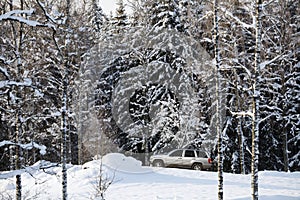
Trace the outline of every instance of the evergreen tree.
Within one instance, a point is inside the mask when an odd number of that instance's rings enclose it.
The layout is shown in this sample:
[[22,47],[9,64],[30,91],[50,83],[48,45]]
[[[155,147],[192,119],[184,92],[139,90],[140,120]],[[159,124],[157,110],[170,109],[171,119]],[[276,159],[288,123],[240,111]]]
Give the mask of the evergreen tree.
[[[158,34],[150,34],[152,29],[163,30],[160,26],[149,27],[145,27],[134,27],[126,33],[111,35],[108,42],[113,49],[104,48],[106,53],[107,51],[112,59],[107,61],[111,65],[102,64],[101,75],[95,75],[101,77],[98,83],[96,90],[97,95],[95,105],[99,110],[99,119],[104,118],[107,123],[102,130],[124,150],[130,150],[136,152],[156,151],[168,145],[171,141],[179,147],[187,145],[192,145],[199,147],[202,142],[203,134],[208,129],[207,120],[204,109],[201,113],[202,123],[195,123],[200,119],[196,117],[201,112],[196,108],[196,104],[204,103],[206,95],[206,89],[198,86],[197,84],[206,85],[200,81],[202,77],[200,70],[192,72],[192,65],[185,64],[185,57],[189,56],[193,56],[199,53],[192,52],[188,54],[191,49],[191,44],[186,44],[190,41],[188,37],[184,44],[180,44],[181,38],[178,37],[176,28],[169,32],[168,29]],[[188,109],[195,108],[188,116],[180,117],[179,107],[187,106],[189,105],[181,105],[178,107],[178,101],[176,95],[168,88],[167,83],[161,85],[151,81],[144,83],[142,87],[135,84],[141,81],[139,77],[143,80],[147,77],[155,76],[154,65],[157,65],[157,71],[162,70],[166,67],[160,68],[160,63],[167,66],[183,76],[186,82],[190,82],[197,91],[201,99],[190,99],[190,104]],[[129,114],[126,110],[118,115],[117,118],[122,118],[121,122],[129,124],[133,127],[125,131],[120,128],[112,113],[116,106],[112,104],[113,92],[118,87],[124,88],[117,94],[122,94],[124,90],[134,91],[135,86],[136,90],[130,97],[118,100],[120,104],[129,100],[130,110]],[[128,85],[129,83],[120,84],[120,78],[127,75],[137,73],[137,70],[146,70],[146,72],[141,72],[136,75],[127,79],[132,85]],[[195,132],[183,132],[190,129],[194,126]],[[155,116],[151,111],[151,107],[155,107]],[[153,2],[146,2],[143,6],[148,5]],[[167,72],[162,71],[162,75],[166,76]],[[179,125],[183,129],[178,133]],[[170,44],[174,44],[174,49],[171,49]],[[147,126],[147,133],[142,131]],[[146,73],[148,69],[153,72]],[[111,56],[111,51],[116,51]],[[150,7],[143,7],[146,10]],[[106,44],[102,44],[103,49]],[[204,56],[199,56],[196,60]],[[186,123],[189,119],[191,123]],[[178,54],[175,50],[179,50]],[[92,71],[99,71],[95,69]]]
[[118,0],[117,6],[118,6],[117,10],[116,11],[116,16],[114,18],[114,22],[113,22],[116,26],[121,27],[127,26],[128,24],[127,19],[128,21],[127,17],[128,18],[126,14],[125,8],[123,2],[123,0]]
[[93,0],[92,3],[92,8],[91,12],[94,14],[91,16],[91,19],[94,31],[96,32],[100,32],[102,29],[105,23],[106,17],[104,13],[103,12],[102,8],[98,5],[96,0]]
[[181,21],[179,5],[179,1],[175,0],[171,1],[167,0],[161,0],[155,1],[149,0],[145,2],[144,6],[146,15],[144,19],[148,24],[148,21],[150,25],[159,29],[163,28],[170,29],[174,29],[180,32],[184,32],[184,27]]
[[[267,61],[263,62],[263,70],[264,76],[263,83],[268,86],[262,90],[263,102],[264,102],[261,107],[263,119],[261,130],[265,134],[262,134],[264,141],[262,149],[267,153],[260,156],[261,159],[269,161],[260,166],[261,169],[289,170],[288,147],[289,149],[288,141],[289,135],[293,130],[298,122],[291,118],[294,114],[288,114],[289,110],[293,110],[297,104],[291,105],[290,102],[290,98],[287,98],[289,90],[293,88],[297,91],[293,84],[290,85],[290,81],[296,64],[297,50],[294,45],[298,43],[293,41],[293,36],[298,30],[286,28],[289,23],[291,28],[293,26],[294,20],[292,20],[293,12],[298,11],[290,8],[291,2],[273,2],[275,3],[265,8],[265,12],[269,14],[263,19],[263,27],[268,27],[263,29],[264,33],[267,37],[264,38],[263,43],[268,52],[263,55]],[[281,38],[277,36],[281,34]],[[281,151],[276,150],[281,148]]]
[[[108,32],[109,32],[113,34],[125,34],[125,32],[129,25],[128,19],[123,2],[123,0],[118,0],[117,4],[117,8],[115,12],[115,16],[111,16],[110,22],[110,26],[108,28]],[[107,33],[107,32],[105,33],[106,35]]]
[[[251,101],[251,94],[250,89],[252,86],[252,80],[253,66],[250,64],[254,62],[254,53],[253,49],[255,45],[254,30],[252,23],[252,11],[247,11],[247,7],[251,6],[251,2],[246,1],[242,2],[238,1],[231,1],[226,4],[224,4],[222,9],[224,18],[222,21],[221,36],[226,39],[221,43],[222,47],[221,47],[224,60],[222,60],[223,64],[227,70],[225,74],[226,80],[228,82],[227,99],[227,104],[231,111],[246,111],[250,109]],[[250,166],[251,160],[247,151],[245,150],[251,148],[251,119],[244,114],[230,116],[231,120],[231,129],[228,134],[231,135],[229,142],[233,147],[227,156],[230,159],[225,162],[231,162],[230,170],[237,172],[246,173],[250,172]],[[238,143],[240,145],[235,145],[234,143]]]
[[[42,29],[47,30],[51,29],[51,25],[43,22],[45,16],[38,11],[35,15],[31,6],[35,6],[40,9],[39,5],[30,1],[26,2],[22,0],[19,4],[15,4],[3,5],[3,14],[0,21],[4,28],[0,38],[4,48],[1,49],[1,59],[5,67],[1,68],[4,76],[1,80],[1,87],[2,95],[6,94],[8,98],[1,96],[4,101],[1,101],[1,107],[5,108],[2,121],[13,128],[7,130],[9,134],[8,141],[4,141],[4,144],[9,145],[10,163],[12,169],[20,169],[33,159],[35,162],[35,150],[32,151],[33,155],[30,159],[27,157],[28,151],[23,145],[31,142],[30,150],[39,146],[37,144],[43,141],[37,141],[37,135],[33,133],[34,123],[39,117],[40,109],[34,107],[43,101],[41,99],[42,89],[36,87],[37,85],[35,74],[38,70],[37,66],[33,65],[34,59],[32,53],[38,56],[39,52],[35,51],[39,48],[34,46],[37,36],[33,30],[38,31]],[[22,192],[21,177],[18,173],[16,177],[16,199],[22,199]],[[8,27],[11,27],[11,33],[8,32]],[[14,45],[5,44],[10,43]]]

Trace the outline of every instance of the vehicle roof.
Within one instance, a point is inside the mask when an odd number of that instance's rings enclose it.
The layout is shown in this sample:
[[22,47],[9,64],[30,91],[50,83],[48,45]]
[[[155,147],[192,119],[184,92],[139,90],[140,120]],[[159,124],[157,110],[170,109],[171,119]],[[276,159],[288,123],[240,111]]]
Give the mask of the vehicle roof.
[[[171,151],[176,150],[192,150],[201,151],[201,149],[197,149],[185,148],[177,148],[179,149],[174,149]],[[203,149],[202,151],[204,151]]]
[[172,152],[178,150],[190,150],[201,151],[205,152],[206,151],[201,149],[197,149],[183,148],[177,148],[179,149],[174,149],[169,152]]

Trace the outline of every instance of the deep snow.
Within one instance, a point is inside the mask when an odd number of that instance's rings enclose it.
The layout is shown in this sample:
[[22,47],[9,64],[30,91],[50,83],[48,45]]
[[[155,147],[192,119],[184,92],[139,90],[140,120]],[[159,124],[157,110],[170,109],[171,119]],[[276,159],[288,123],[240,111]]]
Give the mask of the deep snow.
[[[107,200],[165,200],[213,200],[217,199],[217,172],[187,170],[183,169],[142,167],[140,162],[130,157],[115,153],[103,156],[103,175],[114,182],[110,186],[105,194]],[[14,171],[0,172],[0,199],[13,199],[15,192],[15,174],[22,173],[23,192],[24,199],[56,200],[61,198],[61,168],[52,163],[41,161],[21,171]],[[300,172],[289,173],[269,171],[259,172],[259,190],[260,200],[300,200]],[[95,199],[96,189],[96,183],[99,178],[99,173],[100,160],[95,160],[82,165],[68,165],[68,194],[69,199],[76,200]],[[241,175],[224,173],[224,199],[245,200],[251,200],[250,175]],[[41,166],[49,168],[43,170],[39,169]]]

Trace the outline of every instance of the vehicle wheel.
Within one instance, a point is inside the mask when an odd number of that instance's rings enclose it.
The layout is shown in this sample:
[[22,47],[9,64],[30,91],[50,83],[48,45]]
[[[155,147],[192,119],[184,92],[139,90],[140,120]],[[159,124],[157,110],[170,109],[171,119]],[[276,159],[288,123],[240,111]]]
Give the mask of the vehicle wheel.
[[164,167],[164,164],[162,160],[156,160],[153,162],[153,166],[156,167]]
[[192,165],[192,169],[201,171],[203,169],[202,164],[198,163],[196,163]]

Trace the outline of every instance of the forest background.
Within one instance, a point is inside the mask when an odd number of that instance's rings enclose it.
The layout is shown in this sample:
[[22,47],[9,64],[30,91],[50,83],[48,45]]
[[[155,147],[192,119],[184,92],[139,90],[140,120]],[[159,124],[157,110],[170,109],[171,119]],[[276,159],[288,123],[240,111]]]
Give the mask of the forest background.
[[[204,148],[212,157],[216,156],[215,119],[215,99],[212,94],[215,89],[208,80],[207,73],[189,65],[189,60],[198,61],[200,57],[207,61],[214,60],[214,36],[213,5],[211,1],[176,0],[142,1],[134,0],[130,2],[133,12],[129,16],[125,11],[123,2],[119,0],[117,11],[112,15],[105,15],[96,1],[75,2],[71,1],[5,0],[0,2],[0,48],[0,149],[1,155],[0,170],[16,169],[32,164],[41,159],[59,163],[63,154],[67,161],[76,164],[91,160],[95,155],[118,151],[138,157],[146,163],[148,153],[168,150],[170,143],[177,148],[188,146]],[[300,51],[299,47],[300,27],[300,8],[299,1],[287,0],[283,1],[276,0],[263,2],[261,57],[259,87],[260,107],[259,170],[299,171],[300,167],[300,96]],[[222,130],[224,161],[224,171],[236,173],[251,173],[252,119],[248,114],[252,108],[255,48],[255,3],[247,0],[228,0],[219,3],[219,28],[222,87]],[[134,128],[138,127],[139,131],[130,128],[125,132],[119,125],[114,114],[114,91],[122,91],[118,84],[121,75],[126,74],[133,78],[130,83],[135,81],[136,68],[146,62],[151,63],[159,63],[163,66],[169,66],[177,73],[183,74],[184,82],[192,86],[196,95],[180,104],[177,96],[164,85],[148,84],[136,90],[129,100],[129,114]],[[160,41],[165,38],[189,38],[178,44],[174,41],[169,49],[163,49],[146,46],[140,42],[149,31],[152,41]],[[186,51],[189,59],[177,53],[181,46]],[[192,116],[179,112],[184,106],[192,112]],[[212,62],[199,69],[214,69],[214,63]],[[151,110],[150,105],[155,105],[155,117],[149,114]],[[127,119],[120,112],[117,118],[122,121]],[[147,135],[142,131],[147,127]],[[99,52],[108,53],[99,56]],[[195,42],[201,46],[194,47]]]

